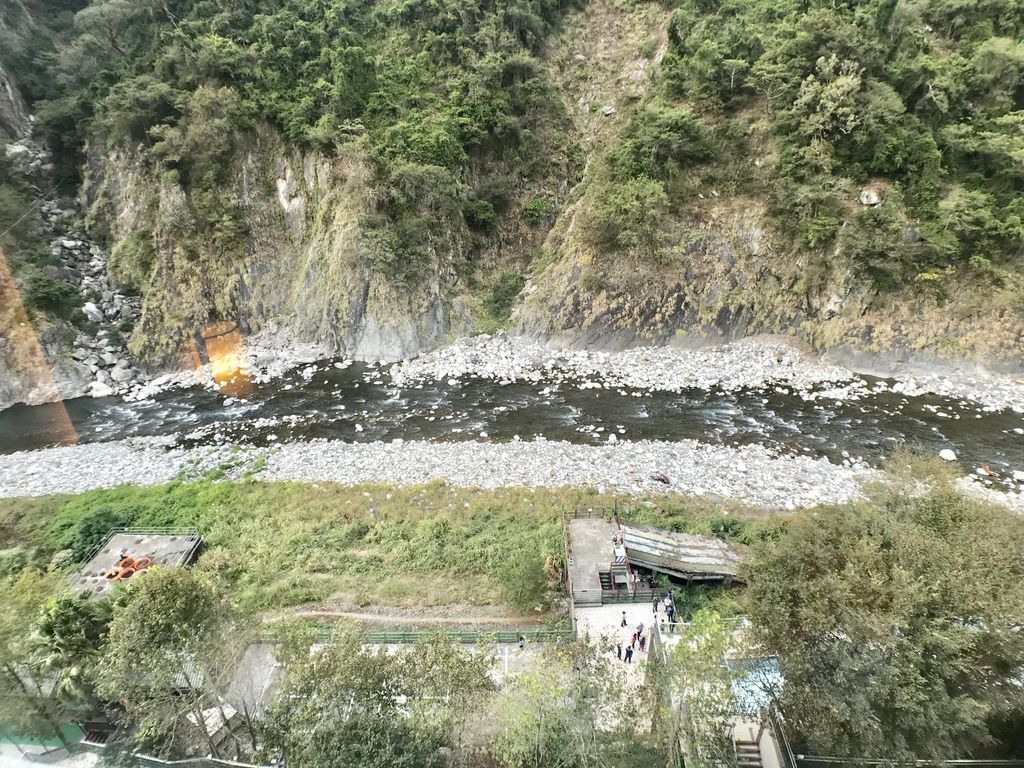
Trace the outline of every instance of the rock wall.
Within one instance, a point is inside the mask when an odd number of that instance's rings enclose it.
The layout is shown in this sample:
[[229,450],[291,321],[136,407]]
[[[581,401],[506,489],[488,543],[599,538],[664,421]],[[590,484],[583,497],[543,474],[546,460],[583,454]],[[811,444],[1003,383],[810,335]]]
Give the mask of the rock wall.
[[[131,341],[131,349],[149,360],[173,362],[195,334],[214,322],[235,321],[244,335],[280,336],[283,343],[314,343],[328,353],[364,359],[396,360],[442,343],[462,321],[448,310],[453,260],[462,249],[461,232],[454,226],[446,239],[433,245],[425,277],[409,282],[394,279],[372,262],[373,244],[359,222],[371,211],[370,170],[364,151],[355,145],[330,158],[316,152],[302,153],[284,143],[272,128],[260,127],[231,161],[230,184],[218,192],[225,199],[234,200],[244,225],[243,254],[221,258],[191,230],[195,219],[189,194],[134,148],[91,149],[81,197],[92,231],[104,233],[111,245],[111,271],[115,279],[135,282],[143,297],[142,316]],[[152,252],[146,265],[131,255],[141,243]]]
[[665,250],[658,262],[625,253],[602,253],[580,232],[592,205],[584,182],[575,203],[566,209],[550,233],[544,248],[553,255],[543,269],[532,275],[512,322],[519,333],[579,349],[618,349],[642,345],[698,346],[766,333],[798,337],[837,362],[863,372],[886,376],[902,371],[939,372],[944,370],[1024,372],[1024,312],[1004,296],[997,300],[990,286],[959,279],[943,300],[909,287],[898,293],[879,294],[839,265],[814,278],[814,267],[795,255],[772,231],[760,200],[732,200],[704,206],[701,217],[678,217],[667,225]]
[[[126,350],[120,333],[134,325],[139,313],[138,300],[116,290],[107,277],[107,253],[78,229],[73,201],[46,196],[39,191],[34,200],[40,215],[40,238],[50,243],[50,262],[41,268],[49,279],[72,286],[80,296],[80,328],[63,318],[55,318],[37,310],[30,315],[23,303],[24,286],[15,273],[16,265],[0,258],[0,409],[19,402],[33,404],[87,395],[106,396],[116,393],[127,394],[142,384],[145,377]],[[48,153],[29,136],[24,136],[6,147],[6,159],[13,172],[25,176],[37,191],[52,187],[52,167]]]
[[30,124],[29,111],[14,80],[4,66],[2,59],[0,59],[0,139],[14,140],[27,134]]

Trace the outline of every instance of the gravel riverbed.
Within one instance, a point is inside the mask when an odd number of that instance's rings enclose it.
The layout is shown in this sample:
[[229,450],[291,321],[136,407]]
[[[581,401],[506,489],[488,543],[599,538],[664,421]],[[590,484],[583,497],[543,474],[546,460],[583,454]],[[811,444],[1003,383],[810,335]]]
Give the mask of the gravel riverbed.
[[734,500],[772,508],[789,509],[857,497],[863,482],[879,476],[873,469],[836,466],[821,458],[778,456],[758,445],[735,448],[705,445],[689,440],[674,442],[623,442],[599,447],[543,440],[505,443],[447,443],[403,442],[349,443],[338,441],[295,442],[269,448],[200,447],[187,449],[173,446],[168,438],[148,438],[61,447],[0,456],[0,496],[7,497],[70,493],[123,484],[149,485],[167,482],[175,478],[195,479],[216,468],[230,479],[250,473],[258,479],[351,484],[373,482],[413,484],[442,480],[458,486],[501,487],[589,486],[638,495],[677,492]]
[[704,389],[719,388],[726,391],[786,387],[810,399],[854,400],[863,395],[888,389],[911,397],[929,393],[971,401],[990,411],[1010,409],[1024,414],[1024,376],[1007,374],[975,373],[900,375],[891,383],[882,380],[871,384],[855,372],[841,366],[829,365],[791,340],[780,337],[755,337],[719,346],[690,349],[666,347],[644,347],[615,352],[601,352],[555,349],[531,340],[499,333],[460,339],[453,344],[391,367],[390,375],[394,384],[402,387],[424,380],[457,380],[464,377],[481,377],[503,382],[523,381],[609,388],[627,387],[645,390],[678,392],[689,388]]

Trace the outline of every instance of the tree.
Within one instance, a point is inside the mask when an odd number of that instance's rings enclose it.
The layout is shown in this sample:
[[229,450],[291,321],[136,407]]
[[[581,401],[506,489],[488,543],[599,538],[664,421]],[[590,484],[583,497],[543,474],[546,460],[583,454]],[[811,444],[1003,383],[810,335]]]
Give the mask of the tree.
[[687,746],[687,764],[704,768],[729,764],[733,757],[730,729],[732,717],[738,713],[733,687],[736,675],[726,664],[726,655],[735,648],[731,625],[725,623],[717,612],[710,609],[701,609],[684,629],[679,643],[673,647],[668,663],[670,693],[673,704],[671,733],[683,735]]
[[150,740],[146,747],[165,753],[198,753],[239,757],[252,748],[251,724],[245,723],[240,731],[228,727],[227,749],[218,746],[217,731],[230,719],[225,699],[244,651],[253,638],[247,622],[233,610],[215,583],[187,568],[154,569],[132,583],[115,599],[112,618],[97,673],[97,691],[104,699],[119,703],[129,724],[137,726],[140,738]]
[[616,758],[637,749],[637,730],[643,695],[624,687],[619,668],[595,646],[582,640],[572,645],[544,647],[543,667],[520,674],[503,700],[499,717],[499,731],[492,747],[494,756],[500,765],[510,768],[585,768],[609,765]]
[[64,718],[64,706],[46,691],[45,680],[32,673],[32,629],[35,619],[51,594],[59,577],[45,574],[26,568],[17,575],[0,579],[1,598],[0,603],[0,721],[9,726],[15,733],[53,736],[66,744],[61,728]]
[[444,768],[447,764],[441,752],[444,742],[437,732],[424,732],[416,729],[410,720],[395,712],[382,713],[359,711],[352,711],[340,723],[331,721],[314,729],[288,763],[296,768]]
[[358,629],[340,626],[320,648],[313,648],[315,637],[304,626],[288,623],[277,629],[276,656],[285,673],[267,713],[263,727],[265,757],[281,757],[297,768],[319,768],[323,766],[376,765],[437,766],[437,750],[452,742],[453,732],[474,709],[473,700],[493,687],[487,673],[492,663],[485,652],[468,650],[442,637],[428,638],[396,653],[364,645]]
[[63,702],[92,704],[96,703],[95,688],[95,668],[110,620],[110,604],[108,600],[95,600],[86,595],[64,594],[50,600],[37,621],[32,645],[33,668],[43,675],[55,678],[54,695]]
[[1024,707],[1024,694],[1018,682],[1024,665],[1024,559],[1024,519],[941,486],[925,495],[907,495],[898,491],[880,492],[875,499],[803,513],[792,520],[781,539],[759,545],[747,570],[747,609],[756,639],[766,652],[778,655],[783,684],[781,710],[812,752],[863,757],[945,759],[966,757],[992,741],[986,722]]

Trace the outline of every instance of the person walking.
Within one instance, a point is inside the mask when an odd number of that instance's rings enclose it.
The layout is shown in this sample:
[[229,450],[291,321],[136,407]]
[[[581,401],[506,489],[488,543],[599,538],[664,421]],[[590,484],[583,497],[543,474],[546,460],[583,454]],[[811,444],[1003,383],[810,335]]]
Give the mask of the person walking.
[[639,647],[641,652],[645,652],[646,640],[646,636],[642,636],[639,640]]
[[621,642],[617,644],[616,648],[617,652],[617,656],[620,661],[622,660],[623,654],[622,652],[623,650]]
[[632,658],[633,654],[633,650],[632,646],[628,646],[625,651],[625,655],[624,660],[625,663],[631,663]]
[[634,632],[632,636],[629,644],[629,648],[632,649],[635,645],[637,641],[638,636],[636,632]]
[[657,616],[658,612],[659,612],[660,600],[656,595],[653,599],[652,606],[654,615]]
[[623,628],[627,627],[627,623],[626,612],[624,611],[622,612],[621,625],[619,625]]

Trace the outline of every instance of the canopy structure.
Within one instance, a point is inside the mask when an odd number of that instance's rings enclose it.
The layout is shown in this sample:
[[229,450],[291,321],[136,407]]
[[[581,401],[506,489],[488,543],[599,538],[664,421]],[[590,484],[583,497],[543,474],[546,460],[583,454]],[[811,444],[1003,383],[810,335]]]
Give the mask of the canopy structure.
[[626,593],[630,598],[650,588],[642,587],[634,568],[663,574],[687,583],[729,583],[736,578],[743,555],[743,548],[714,537],[678,533],[600,515],[575,513],[565,520],[565,539],[570,593],[575,605],[599,605],[608,600],[621,600]]
[[619,522],[628,561],[631,565],[666,574],[684,580],[726,580],[736,577],[742,557],[737,547],[718,538],[673,532],[634,523]]

